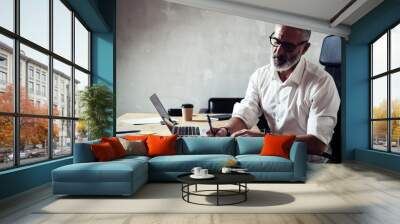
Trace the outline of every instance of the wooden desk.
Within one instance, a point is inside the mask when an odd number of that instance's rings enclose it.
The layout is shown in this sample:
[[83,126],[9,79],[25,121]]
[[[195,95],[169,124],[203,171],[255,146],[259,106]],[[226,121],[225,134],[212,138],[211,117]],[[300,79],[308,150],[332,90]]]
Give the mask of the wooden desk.
[[[169,135],[171,134],[169,130],[166,125],[156,124],[152,124],[134,125],[126,121],[131,119],[154,118],[158,118],[160,114],[154,113],[127,113],[117,118],[117,132],[124,131],[137,130],[141,131],[133,134],[150,134]],[[182,117],[172,117],[172,119],[177,121],[179,125],[177,126],[197,126],[206,128],[210,127],[208,125],[206,114],[195,114],[193,117],[193,121],[186,122],[182,121]],[[212,120],[213,127],[221,127],[227,124],[228,120],[220,121]]]

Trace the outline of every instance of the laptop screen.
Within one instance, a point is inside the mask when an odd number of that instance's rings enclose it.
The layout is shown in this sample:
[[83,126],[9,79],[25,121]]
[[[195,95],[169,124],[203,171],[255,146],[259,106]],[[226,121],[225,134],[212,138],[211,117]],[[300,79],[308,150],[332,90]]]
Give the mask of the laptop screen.
[[152,103],[163,120],[170,120],[170,117],[156,94],[153,94],[150,98],[150,99]]

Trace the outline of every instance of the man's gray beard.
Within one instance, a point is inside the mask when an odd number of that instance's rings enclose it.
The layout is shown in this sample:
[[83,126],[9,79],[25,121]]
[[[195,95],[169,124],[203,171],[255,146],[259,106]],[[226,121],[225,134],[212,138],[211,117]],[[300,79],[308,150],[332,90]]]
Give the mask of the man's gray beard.
[[298,55],[298,57],[296,59],[291,62],[289,61],[284,64],[279,66],[275,65],[273,58],[271,58],[272,62],[272,63],[274,66],[277,72],[281,72],[286,71],[290,69],[300,61],[302,55]]

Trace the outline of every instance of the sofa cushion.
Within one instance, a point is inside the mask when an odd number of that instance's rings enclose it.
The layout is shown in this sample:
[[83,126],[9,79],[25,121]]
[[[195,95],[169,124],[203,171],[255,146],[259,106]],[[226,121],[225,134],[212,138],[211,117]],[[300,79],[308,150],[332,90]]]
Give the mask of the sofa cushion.
[[150,135],[127,135],[123,136],[123,138],[130,141],[134,141],[139,140],[144,142],[148,139],[146,138]]
[[169,155],[175,155],[177,150],[176,151],[176,147],[177,135],[166,136],[150,135],[149,135],[146,141],[148,149],[148,151],[147,155],[151,157]]
[[132,181],[133,173],[143,173],[142,175],[147,176],[147,172],[142,171],[147,171],[146,166],[147,166],[146,162],[139,159],[133,159],[129,160],[123,159],[114,161],[102,162],[80,163],[67,165],[56,169],[52,171],[53,181],[62,182],[128,182]]
[[117,158],[121,158],[126,156],[127,154],[123,146],[119,140],[118,137],[103,137],[102,139],[101,137],[101,142],[108,142],[112,147],[114,151]]
[[145,156],[129,155],[131,156],[126,156],[126,157],[115,160],[112,161],[115,162],[125,162],[129,163],[133,161],[138,160],[136,161],[148,162],[148,159],[149,161],[150,157]]
[[281,157],[273,156],[248,155],[239,155],[235,157],[238,161],[241,168],[247,168],[249,172],[292,172],[293,170],[293,165],[292,161],[289,160]]
[[124,138],[119,138],[120,141],[123,146],[125,151],[126,151],[126,155],[139,155],[143,156],[147,155],[147,150],[145,142],[140,140],[127,140]]
[[237,137],[236,140],[237,144],[236,149],[236,155],[254,154],[258,154],[260,153],[264,143],[264,137]]
[[155,157],[149,160],[149,170],[154,172],[155,171],[160,171],[167,172],[171,171],[178,172],[191,172],[192,167],[202,167],[208,169],[213,172],[219,171],[227,162],[227,161],[231,159],[236,159],[230,155],[220,155],[210,154],[208,155],[185,155],[163,156]]
[[294,135],[265,135],[264,140],[264,144],[262,149],[260,153],[260,155],[265,156],[277,156],[282,157],[288,159],[290,159],[290,150],[292,145],[295,140],[296,136]]
[[118,158],[115,151],[112,146],[109,142],[104,142],[97,144],[93,144],[91,145],[91,149],[96,159],[96,161],[100,161],[101,162],[113,160]]
[[178,154],[192,155],[211,154],[217,154],[234,155],[235,151],[235,143],[234,138],[228,137],[184,137],[180,139],[178,146]]

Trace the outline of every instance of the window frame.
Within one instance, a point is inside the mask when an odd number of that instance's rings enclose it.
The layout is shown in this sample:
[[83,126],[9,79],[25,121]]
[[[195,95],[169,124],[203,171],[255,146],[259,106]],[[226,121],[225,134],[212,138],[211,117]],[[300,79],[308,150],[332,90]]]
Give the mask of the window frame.
[[[370,150],[388,153],[394,154],[398,155],[400,152],[392,152],[392,121],[400,121],[400,117],[392,117],[392,102],[391,95],[392,87],[391,82],[392,76],[399,72],[400,72],[400,67],[395,68],[391,70],[391,33],[392,29],[400,25],[400,21],[397,21],[380,34],[368,44],[369,50],[369,107],[369,147]],[[386,77],[387,95],[387,102],[386,109],[387,111],[386,118],[373,118],[373,81],[377,79],[382,77]],[[373,72],[373,44],[386,34],[387,36],[387,64],[386,71],[382,73],[374,75]],[[381,150],[374,148],[373,127],[373,122],[378,121],[387,121],[386,128],[386,136],[387,134],[386,143],[386,151]]]
[[[13,151],[14,157],[13,166],[10,167],[0,168],[0,172],[25,166],[41,163],[52,160],[56,160],[68,157],[73,156],[75,139],[75,126],[80,117],[75,117],[75,109],[73,106],[70,116],[57,116],[53,115],[53,59],[72,67],[71,68],[71,83],[75,83],[75,69],[87,74],[89,78],[88,86],[92,86],[92,78],[91,43],[92,31],[79,15],[72,8],[65,0],[59,0],[67,9],[71,11],[71,16],[70,20],[71,24],[71,59],[68,59],[54,52],[53,37],[54,28],[53,27],[54,22],[53,11],[53,0],[48,0],[49,6],[49,45],[48,49],[27,39],[20,35],[20,0],[14,0],[13,5],[14,15],[13,20],[14,30],[12,31],[0,26],[0,35],[13,39],[13,62],[10,75],[13,75],[14,83],[14,91],[13,95],[14,108],[13,112],[0,112],[0,116],[11,116],[13,119]],[[20,45],[22,44],[48,56],[49,60],[48,65],[48,72],[47,83],[45,88],[48,93],[44,93],[48,96],[48,113],[45,115],[21,113],[20,108],[20,59]],[[48,125],[47,147],[48,153],[47,157],[40,161],[31,163],[21,164],[20,157],[20,119],[25,117],[28,118],[43,118],[47,119]],[[71,153],[67,155],[57,156],[52,155],[54,151],[53,143],[53,122],[57,120],[62,120],[71,121],[72,128],[71,139]],[[88,32],[88,53],[89,60],[88,70],[75,63],[75,18],[81,23]],[[75,89],[73,84],[71,88],[72,96],[72,106],[75,102]],[[36,69],[34,69],[32,82],[36,83]],[[29,72],[26,75],[27,81],[31,80]],[[37,83],[41,83],[41,75]],[[29,67],[27,63],[27,72]]]

